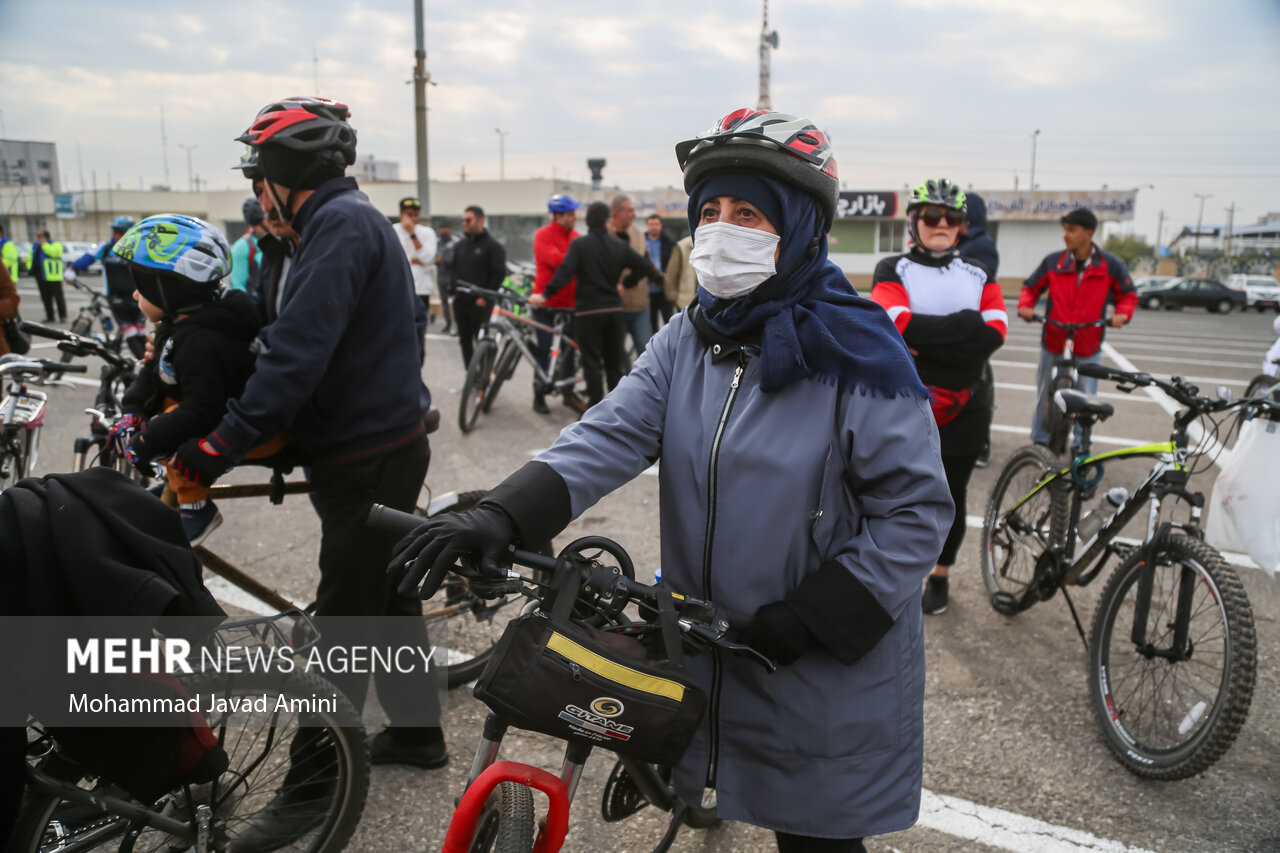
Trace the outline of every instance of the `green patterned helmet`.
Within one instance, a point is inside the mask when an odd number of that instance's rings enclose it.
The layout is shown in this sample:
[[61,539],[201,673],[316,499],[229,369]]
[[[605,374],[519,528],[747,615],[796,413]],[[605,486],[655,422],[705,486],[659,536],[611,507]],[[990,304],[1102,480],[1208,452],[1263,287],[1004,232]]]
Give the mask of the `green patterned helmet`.
[[927,205],[934,205],[962,211],[966,210],[966,196],[963,190],[946,178],[922,180],[911,192],[907,207],[908,211]]

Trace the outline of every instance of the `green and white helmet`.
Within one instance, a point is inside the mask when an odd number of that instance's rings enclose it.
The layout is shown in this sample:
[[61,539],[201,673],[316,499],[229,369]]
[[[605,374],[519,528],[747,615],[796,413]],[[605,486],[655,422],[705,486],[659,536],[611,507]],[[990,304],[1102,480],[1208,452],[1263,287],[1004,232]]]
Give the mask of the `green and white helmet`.
[[966,200],[966,194],[956,184],[945,178],[923,180],[911,192],[907,207],[908,212],[917,208],[928,205],[934,205],[963,211],[967,209]]

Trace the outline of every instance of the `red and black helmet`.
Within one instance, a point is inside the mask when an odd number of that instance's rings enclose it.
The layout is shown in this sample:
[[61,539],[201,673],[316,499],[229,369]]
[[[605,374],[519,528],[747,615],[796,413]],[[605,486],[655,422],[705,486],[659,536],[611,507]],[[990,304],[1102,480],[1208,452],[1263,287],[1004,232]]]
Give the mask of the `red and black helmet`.
[[828,228],[834,219],[839,191],[838,168],[826,134],[809,120],[780,112],[743,108],[725,115],[709,130],[695,138],[676,144],[677,161],[684,174],[684,188],[689,194],[710,173],[728,170],[762,171],[779,180],[810,193],[818,202],[825,215]]
[[329,99],[305,96],[296,96],[276,101],[262,108],[252,124],[237,140],[252,146],[279,146],[301,153],[314,155],[316,159],[341,168],[354,164],[356,157],[356,131],[347,122],[351,112],[346,105]]

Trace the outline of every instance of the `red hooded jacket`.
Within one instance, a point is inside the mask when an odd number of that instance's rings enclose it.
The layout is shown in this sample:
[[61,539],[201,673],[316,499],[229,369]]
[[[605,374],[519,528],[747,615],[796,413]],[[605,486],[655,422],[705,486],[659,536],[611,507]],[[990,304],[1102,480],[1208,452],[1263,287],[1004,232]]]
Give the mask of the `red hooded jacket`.
[[[1138,299],[1127,268],[1121,260],[1094,245],[1088,265],[1080,271],[1071,252],[1066,250],[1049,254],[1033,274],[1025,280],[1018,304],[1019,308],[1034,307],[1043,292],[1048,291],[1046,316],[1063,323],[1083,323],[1101,319],[1108,298],[1114,299],[1116,312],[1132,318]],[[1092,356],[1101,346],[1104,331],[1100,326],[1077,331],[1075,335],[1074,354],[1079,357]],[[1066,330],[1050,324],[1045,324],[1042,339],[1043,346],[1052,354],[1061,354],[1067,337]]]

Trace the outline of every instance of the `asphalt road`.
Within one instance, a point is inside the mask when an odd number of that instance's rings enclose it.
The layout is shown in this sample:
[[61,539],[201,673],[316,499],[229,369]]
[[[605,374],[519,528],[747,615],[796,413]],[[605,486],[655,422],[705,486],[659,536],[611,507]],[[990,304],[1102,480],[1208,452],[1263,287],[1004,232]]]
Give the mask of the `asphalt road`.
[[[951,608],[942,616],[927,619],[926,807],[919,826],[868,841],[872,851],[1239,851],[1280,850],[1280,585],[1254,567],[1238,569],[1252,605],[1258,637],[1257,684],[1250,716],[1233,748],[1216,765],[1195,779],[1172,783],[1149,782],[1130,775],[1110,755],[1089,709],[1085,652],[1061,595],[1013,619],[996,614],[985,600],[977,562],[979,531],[971,528],[953,576]],[[435,493],[491,487],[552,441],[572,415],[555,404],[549,417],[531,412],[528,368],[523,366],[473,433],[463,436],[456,426],[462,360],[455,339],[431,334],[424,375],[445,418],[432,440],[433,456],[428,482]],[[1108,336],[1118,354],[1155,375],[1182,374],[1209,390],[1222,383],[1240,394],[1272,341],[1271,315],[1212,315],[1190,310],[1176,313],[1140,312],[1134,325]],[[351,850],[437,850],[465,777],[484,708],[463,689],[450,694],[447,730],[453,761],[441,772],[375,767],[371,795]],[[208,540],[209,547],[300,602],[308,600],[315,583],[318,524],[306,500],[291,497],[277,508],[260,499],[223,501],[224,526]],[[967,513],[980,517],[1002,460],[1027,441],[1039,328],[1014,321],[1006,346],[994,357],[997,397],[992,467],[974,472]],[[641,476],[582,515],[557,542],[561,545],[587,532],[614,537],[632,553],[641,577],[651,576],[658,557],[657,477]],[[599,817],[599,796],[612,762],[599,754],[591,760],[573,808],[567,851],[643,851],[653,848],[666,825],[661,815],[643,813],[621,824],[605,824]],[[52,388],[38,473],[68,470],[73,437],[85,431],[92,387]],[[1108,440],[1165,440],[1172,419],[1141,392],[1114,396],[1117,414],[1097,430],[1101,450]],[[680,851],[773,851],[772,834],[747,825],[726,824],[709,831],[685,830],[673,849]],[[558,770],[561,754],[556,741],[532,735],[509,736],[504,756]],[[1073,592],[1087,630],[1103,583]],[[21,286],[27,317],[40,316],[33,286]],[[1145,470],[1116,464],[1107,473],[1127,483]],[[1193,484],[1210,492],[1217,469],[1209,465]],[[229,479],[248,483],[261,476],[238,470]],[[372,707],[366,721],[372,730],[379,722]]]

